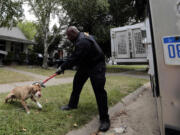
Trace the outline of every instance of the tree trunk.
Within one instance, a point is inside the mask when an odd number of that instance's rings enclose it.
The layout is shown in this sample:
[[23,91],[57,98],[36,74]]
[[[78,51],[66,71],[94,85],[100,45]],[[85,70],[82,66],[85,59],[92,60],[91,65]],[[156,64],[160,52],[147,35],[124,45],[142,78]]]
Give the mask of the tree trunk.
[[48,68],[48,62],[47,64],[48,60],[48,46],[46,42],[44,44],[44,54],[43,63],[42,67],[46,69]]
[[[43,63],[42,67],[46,69],[48,68],[48,46],[49,48],[48,39],[48,29],[49,28],[45,27],[49,25],[46,25],[43,27],[44,35],[44,52]],[[46,24],[46,22],[44,23]]]

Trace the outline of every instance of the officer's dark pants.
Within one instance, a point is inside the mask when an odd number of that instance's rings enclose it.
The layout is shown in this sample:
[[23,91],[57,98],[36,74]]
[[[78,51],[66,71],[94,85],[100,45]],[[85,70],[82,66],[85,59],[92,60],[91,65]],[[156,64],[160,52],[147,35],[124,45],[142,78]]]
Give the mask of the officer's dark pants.
[[76,72],[73,83],[73,91],[72,91],[69,103],[70,108],[71,107],[77,107],[79,101],[79,97],[83,86],[89,77],[94,91],[97,103],[99,112],[100,120],[103,121],[109,120],[108,110],[107,101],[107,94],[104,88],[105,82],[106,81],[105,74],[105,64],[103,63],[99,63],[94,67],[90,69],[80,69]]

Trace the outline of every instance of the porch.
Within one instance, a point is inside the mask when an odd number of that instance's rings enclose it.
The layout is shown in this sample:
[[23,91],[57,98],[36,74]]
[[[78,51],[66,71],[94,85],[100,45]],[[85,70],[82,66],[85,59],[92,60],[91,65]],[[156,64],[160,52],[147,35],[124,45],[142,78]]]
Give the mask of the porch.
[[15,27],[14,27],[10,29],[6,28],[0,28],[0,64],[4,63],[7,64],[10,62],[15,62],[22,63],[27,61],[28,50],[28,46],[30,45],[34,45],[35,44],[34,42],[27,39],[24,35],[19,28]]

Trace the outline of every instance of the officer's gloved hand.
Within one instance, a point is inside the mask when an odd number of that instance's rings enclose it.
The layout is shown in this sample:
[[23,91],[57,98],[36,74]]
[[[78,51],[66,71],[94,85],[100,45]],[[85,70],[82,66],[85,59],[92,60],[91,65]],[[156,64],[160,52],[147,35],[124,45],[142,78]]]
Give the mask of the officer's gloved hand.
[[56,71],[57,76],[58,75],[65,72],[64,71],[63,69],[62,71],[61,65]]

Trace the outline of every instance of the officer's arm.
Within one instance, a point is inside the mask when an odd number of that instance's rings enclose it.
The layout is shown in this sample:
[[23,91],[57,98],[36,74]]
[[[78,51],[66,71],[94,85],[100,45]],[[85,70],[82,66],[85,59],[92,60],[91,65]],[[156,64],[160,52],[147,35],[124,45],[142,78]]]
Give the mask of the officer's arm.
[[85,57],[87,57],[87,55],[91,42],[85,39],[82,39],[81,41],[76,44],[75,50],[71,56],[66,62],[62,64],[61,68],[64,70],[71,68],[76,65],[77,65],[82,62]]

